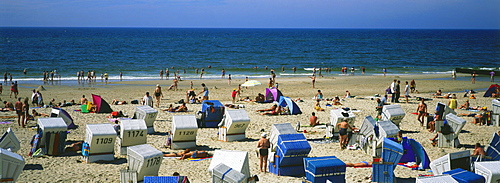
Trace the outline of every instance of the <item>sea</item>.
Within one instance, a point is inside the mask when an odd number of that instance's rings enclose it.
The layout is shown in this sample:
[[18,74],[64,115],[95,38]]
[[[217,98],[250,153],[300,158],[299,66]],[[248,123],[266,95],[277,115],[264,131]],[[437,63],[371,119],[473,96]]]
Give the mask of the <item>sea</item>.
[[[15,80],[26,82],[37,82],[42,80],[44,71],[56,71],[62,80],[69,82],[77,81],[77,71],[95,71],[98,78],[104,73],[108,73],[111,81],[119,80],[122,72],[122,80],[142,80],[159,79],[160,70],[169,69],[170,78],[178,74],[183,79],[200,79],[200,72],[204,70],[203,79],[221,78],[222,70],[233,78],[269,78],[270,71],[274,70],[278,77],[304,77],[312,74],[313,68],[330,68],[331,72],[322,71],[323,75],[342,76],[341,67],[355,68],[354,76],[361,75],[361,67],[366,69],[365,75],[382,75],[385,67],[388,75],[451,73],[454,68],[500,69],[500,30],[454,30],[432,29],[249,29],[211,28],[90,28],[0,27],[0,73],[10,72]],[[293,67],[297,68],[294,73]]]

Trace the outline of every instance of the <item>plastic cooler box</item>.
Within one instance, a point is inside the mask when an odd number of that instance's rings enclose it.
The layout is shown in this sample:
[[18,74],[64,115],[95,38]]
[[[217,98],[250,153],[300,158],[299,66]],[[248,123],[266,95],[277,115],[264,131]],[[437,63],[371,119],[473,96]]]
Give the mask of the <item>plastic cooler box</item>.
[[430,167],[434,175],[439,175],[443,174],[443,172],[449,171],[458,168],[460,168],[468,170],[470,169],[470,151],[468,150],[464,150],[466,151],[462,151],[451,153],[434,160],[430,163]]
[[486,183],[496,183],[500,182],[500,161],[489,161],[485,162],[476,162],[474,163],[475,167],[474,171],[475,173],[484,177],[486,181]]
[[218,124],[222,121],[225,109],[225,108],[220,101],[216,100],[204,100],[202,104],[202,111],[201,109],[202,114],[201,123],[202,123],[201,127],[214,128],[218,127]]
[[245,134],[246,129],[250,123],[250,119],[246,111],[242,109],[238,109],[240,110],[226,110],[225,112],[224,125],[221,127],[219,127],[219,140],[224,141],[229,141],[227,142],[241,140],[246,139]]
[[[335,128],[337,124],[345,120],[347,120],[348,124],[352,127],[354,127],[355,119],[356,118],[355,114],[351,111],[347,111],[343,109],[332,109],[330,112],[330,125],[327,125],[326,136],[327,137],[334,137],[338,138],[339,137],[338,132],[339,131]],[[350,132],[353,130],[349,129],[348,128],[348,132]]]
[[144,178],[144,176],[157,176],[161,163],[163,159],[163,153],[155,148],[147,144],[141,144],[143,145],[130,146],[127,150],[127,158],[128,166],[129,170],[137,171],[137,180],[141,182]]
[[208,169],[209,173],[213,174],[214,173],[214,169],[217,165],[222,164],[223,164],[231,168],[236,171],[241,173],[245,175],[245,180],[247,180],[250,176],[250,171],[248,159],[248,153],[247,151],[243,151],[221,150],[215,150],[213,157],[211,161]]
[[304,158],[304,165],[306,177],[306,180],[310,181],[313,183],[322,183],[327,181],[325,180],[330,180],[331,182],[340,183],[345,182],[345,178],[346,166],[344,162],[334,156],[325,156],[327,157],[322,157]]
[[379,121],[377,125],[378,127],[379,137],[378,135],[377,146],[380,148],[384,140],[384,138],[397,137],[398,132],[400,131],[398,126],[397,126],[393,123],[390,121]]
[[18,177],[21,173],[22,172],[25,165],[25,161],[21,155],[11,152],[5,149],[0,148],[0,181],[3,182],[16,182],[16,181]]
[[279,166],[298,165],[303,166],[303,158],[307,157],[310,151],[311,151],[311,147],[307,140],[303,134],[283,134],[278,136],[278,141],[277,145],[276,154],[279,157],[277,163],[281,165]]
[[116,132],[111,124],[105,123],[107,124],[86,124],[86,135],[85,142],[89,145],[90,149],[89,152],[89,156],[83,156],[83,160],[88,163],[89,163],[101,160],[106,161],[110,161],[114,160],[114,148],[116,136]]
[[214,167],[212,171],[212,182],[215,183],[242,183],[246,182],[245,175],[233,169],[226,165],[221,163]]
[[196,147],[196,140],[197,132],[198,128],[196,118],[194,115],[174,115],[173,117],[173,121],[171,137],[171,149],[183,149],[192,148]]
[[122,120],[120,126],[120,139],[119,137],[120,153],[122,155],[126,155],[127,153],[127,147],[130,146],[144,144],[148,143],[147,142],[147,127],[144,120],[140,119],[133,119],[131,120]]
[[448,171],[442,173],[451,175],[454,179],[460,183],[484,183],[485,181],[485,177],[482,176],[466,170],[459,168]]
[[4,133],[0,139],[0,148],[7,149],[11,151],[11,152],[15,152],[18,151],[21,147],[20,141],[18,139],[15,134],[10,127],[9,127],[5,133]]
[[278,140],[278,136],[282,134],[297,134],[297,132],[290,123],[282,123],[280,124],[273,124],[269,135],[269,139],[271,146],[271,151],[275,151]]
[[416,183],[459,183],[450,175],[440,175],[438,176],[421,177],[417,177],[416,179]]
[[392,121],[395,125],[399,126],[399,125],[404,117],[405,117],[405,113],[401,106],[398,104],[395,104],[391,105],[384,105],[382,109],[382,120],[387,120]]
[[137,106],[134,115],[133,119],[143,119],[146,123],[147,128],[148,130],[148,134],[151,134],[155,132],[154,127],[154,121],[156,120],[158,112],[157,110],[147,105],[142,105],[144,106]]

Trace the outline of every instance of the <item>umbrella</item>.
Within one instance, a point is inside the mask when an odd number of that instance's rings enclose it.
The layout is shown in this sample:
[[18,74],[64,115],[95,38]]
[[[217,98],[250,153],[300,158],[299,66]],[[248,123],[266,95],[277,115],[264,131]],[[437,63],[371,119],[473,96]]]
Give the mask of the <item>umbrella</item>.
[[251,80],[247,81],[240,86],[246,86],[244,87],[250,86],[254,86],[261,85],[261,82],[260,82],[256,80]]

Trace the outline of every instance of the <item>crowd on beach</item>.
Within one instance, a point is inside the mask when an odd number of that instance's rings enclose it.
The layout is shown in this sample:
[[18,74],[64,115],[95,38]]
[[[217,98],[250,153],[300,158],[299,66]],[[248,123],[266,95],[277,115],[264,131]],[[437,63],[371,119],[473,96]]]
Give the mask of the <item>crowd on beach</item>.
[[[437,99],[448,99],[447,105],[452,109],[474,110],[473,114],[462,112],[457,115],[474,118],[472,123],[479,125],[489,125],[483,118],[489,114],[486,106],[476,106],[470,103],[475,97],[473,89],[464,93],[465,104],[459,103],[460,97],[452,93],[445,94],[440,90],[426,98],[419,99],[417,104],[412,103],[412,93],[419,94],[415,80],[402,81],[395,79],[389,84],[383,95],[376,97],[375,109],[377,118],[379,119],[384,105],[400,103],[416,106],[417,118],[421,126],[428,126],[427,130],[431,132],[435,131],[434,123],[440,118],[431,113],[435,111],[429,111],[426,101],[434,97]],[[185,84],[184,87],[179,87],[179,82],[187,82],[182,80],[177,70],[174,74],[173,84],[165,91],[162,91],[162,87],[158,84],[153,88],[144,94],[139,100],[139,104],[151,106],[166,112],[189,112],[187,104],[199,104],[205,100],[210,100],[209,86],[204,83],[195,85],[201,87],[200,92],[195,92],[195,87],[193,81],[190,81],[189,88]],[[19,126],[25,127],[27,120],[37,117],[46,117],[50,115],[41,113],[29,107],[62,107],[85,104],[89,102],[84,95],[77,104],[74,100],[58,102],[52,99],[45,103],[42,95],[42,91],[38,90],[32,90],[32,96],[22,98],[18,97],[17,81],[15,81],[15,90],[11,90],[11,95],[17,100],[14,105],[12,102],[4,101],[5,108],[1,110],[16,111]],[[351,90],[353,94],[347,89],[343,95],[327,98],[322,91],[314,89],[315,93],[313,97],[314,106],[309,106],[314,109],[312,113],[308,113],[309,123],[311,127],[322,125],[317,114],[326,110],[321,104],[325,102],[327,106],[341,107],[343,102],[358,97],[355,90]],[[232,101],[225,106],[233,108],[240,108],[245,104],[254,103],[259,104],[265,102],[266,98],[261,92],[256,95],[241,97],[244,88],[239,84],[237,88],[232,89],[229,91],[215,91],[219,93],[224,92],[231,92],[224,101]],[[267,133],[262,133],[257,145],[259,149],[259,167],[261,172],[266,172],[267,152],[269,147],[267,137]],[[342,121],[335,127],[341,132],[339,142],[341,149],[345,149],[348,141],[347,134],[343,132],[347,129],[355,130],[355,127],[351,126],[346,122]],[[258,114],[265,115],[278,115],[283,113],[286,108],[274,104],[270,107],[262,105],[262,109],[257,110]],[[163,104],[169,91],[177,91],[180,90],[186,90],[185,99],[172,103]],[[269,81],[266,87],[275,88],[279,88],[275,70],[270,69]],[[317,88],[314,83],[322,76],[321,69],[313,69],[310,76],[312,88]],[[185,159],[192,156],[193,152],[205,153],[202,151],[197,151],[187,150],[182,152],[164,156],[173,156]],[[120,105],[131,104],[133,101],[126,101],[122,99],[113,99],[110,105]],[[228,85],[231,85],[231,80],[229,75],[222,69],[221,74],[221,79],[228,79]],[[476,154],[484,153],[480,144],[476,144],[474,152]],[[164,72],[160,70],[160,80],[165,75],[165,79],[169,79],[168,69]],[[79,79],[91,82],[95,82],[95,74],[90,73],[93,79],[84,79],[83,74]],[[348,74],[348,69],[343,67],[342,72]],[[293,101],[300,102],[305,98],[298,98]],[[357,163],[349,163],[349,166],[355,167]],[[435,119],[426,123],[428,117]],[[201,69],[200,78],[201,78],[205,69]],[[435,144],[435,138],[431,138],[431,143]],[[495,91],[495,98],[500,91]],[[324,72],[331,72],[327,68]],[[249,81],[247,76],[244,81]],[[2,89],[0,85],[0,96]],[[355,71],[351,71],[353,76]],[[404,96],[404,100],[399,98]],[[404,134],[398,134],[399,137]],[[29,102],[31,99],[31,106]]]

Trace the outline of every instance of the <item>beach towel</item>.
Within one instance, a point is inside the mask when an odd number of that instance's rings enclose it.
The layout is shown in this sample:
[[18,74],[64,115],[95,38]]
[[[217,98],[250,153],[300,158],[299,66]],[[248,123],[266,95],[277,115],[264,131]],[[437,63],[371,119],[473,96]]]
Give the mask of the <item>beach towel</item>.
[[211,159],[214,157],[212,156],[208,156],[210,157],[200,158],[187,158],[187,160],[192,161],[200,161],[204,160]]
[[9,121],[3,121],[1,122],[0,123],[1,124],[10,124],[14,122]]

